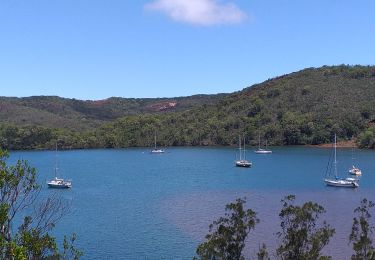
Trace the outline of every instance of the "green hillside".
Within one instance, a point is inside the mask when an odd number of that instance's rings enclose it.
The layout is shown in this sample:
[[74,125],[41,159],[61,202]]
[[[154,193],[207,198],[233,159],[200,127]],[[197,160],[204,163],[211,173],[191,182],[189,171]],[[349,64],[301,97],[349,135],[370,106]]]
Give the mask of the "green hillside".
[[348,139],[359,136],[364,130],[368,128],[375,115],[375,67],[351,66],[336,66],[315,69],[311,68],[272,79],[237,92],[221,99],[215,104],[205,105],[180,113],[170,113],[163,115],[146,115],[139,117],[127,117],[110,124],[98,131],[98,136],[106,136],[105,143],[117,146],[147,146],[152,142],[153,130],[157,129],[161,145],[235,145],[239,134],[245,134],[249,143],[256,144],[260,133],[262,140],[267,139],[269,144],[277,145],[318,144],[330,142],[334,131],[342,139]]
[[[210,96],[209,102],[186,99],[187,105],[178,109],[167,109],[162,112],[155,111],[154,100],[146,103],[137,102],[132,113],[116,113],[118,106],[112,111],[107,105],[108,113],[96,110],[85,102],[84,108],[78,109],[76,105],[70,114],[81,113],[94,127],[97,119],[100,123],[107,121],[111,122],[83,131],[72,131],[72,127],[64,130],[34,129],[35,133],[48,131],[25,146],[20,135],[26,136],[24,128],[8,129],[8,137],[4,127],[1,133],[4,146],[9,148],[40,147],[50,146],[57,138],[64,148],[150,146],[153,142],[154,131],[157,132],[159,144],[163,146],[190,145],[235,145],[239,134],[244,134],[249,144],[256,144],[260,134],[262,140],[267,139],[270,145],[318,144],[331,142],[332,133],[337,133],[340,140],[358,138],[358,144],[362,147],[374,148],[375,140],[375,66],[340,66],[326,66],[319,68],[311,68],[275,78],[228,95]],[[18,138],[18,144],[11,143],[14,138]],[[21,132],[9,138],[9,133]],[[41,109],[37,103],[32,108]],[[38,143],[38,138],[44,140]]]
[[104,100],[90,101],[62,98],[55,96],[37,96],[22,98],[16,98],[0,97],[0,119],[2,123],[12,124],[19,126],[27,126],[31,125],[66,129],[79,131],[92,129],[110,121],[126,116],[130,115],[162,113],[174,111],[182,111],[201,104],[209,104],[226,95],[224,94],[216,95],[196,95],[188,97],[166,98],[145,98],[141,99],[112,97]]

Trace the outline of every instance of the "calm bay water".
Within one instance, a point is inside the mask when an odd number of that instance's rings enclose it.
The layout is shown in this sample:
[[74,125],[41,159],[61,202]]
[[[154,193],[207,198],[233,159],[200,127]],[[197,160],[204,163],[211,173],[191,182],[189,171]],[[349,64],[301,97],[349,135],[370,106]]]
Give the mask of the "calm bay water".
[[[236,152],[235,148],[169,148],[165,154],[157,155],[151,154],[145,149],[89,150],[58,151],[59,172],[62,177],[73,179],[73,189],[57,191],[68,201],[72,203],[71,212],[58,223],[54,233],[60,239],[65,234],[78,233],[77,246],[85,252],[83,259],[190,259],[194,256],[196,247],[203,239],[208,230],[208,225],[224,212],[224,206],[239,197],[247,197],[247,206],[258,212],[261,222],[249,237],[246,249],[246,256],[253,257],[263,241],[272,250],[278,242],[275,233],[280,230],[278,216],[281,206],[280,199],[289,194],[295,194],[299,202],[311,200],[321,203],[328,212],[322,217],[336,228],[336,232],[325,252],[337,259],[349,259],[351,254],[347,239],[352,225],[353,209],[358,206],[361,198],[365,197],[375,201],[375,151],[356,151],[356,162],[362,170],[363,176],[358,189],[350,189],[326,187],[322,181],[331,149],[299,147],[273,148],[274,153],[270,155],[257,155],[250,151],[246,154],[253,163],[253,168],[247,169],[234,167]],[[54,151],[34,151],[32,152],[12,152],[10,162],[20,159],[25,159],[38,169],[40,183],[44,183],[48,179],[53,178]],[[343,177],[351,165],[352,149],[338,149],[339,172]],[[43,185],[42,196],[57,192]]]

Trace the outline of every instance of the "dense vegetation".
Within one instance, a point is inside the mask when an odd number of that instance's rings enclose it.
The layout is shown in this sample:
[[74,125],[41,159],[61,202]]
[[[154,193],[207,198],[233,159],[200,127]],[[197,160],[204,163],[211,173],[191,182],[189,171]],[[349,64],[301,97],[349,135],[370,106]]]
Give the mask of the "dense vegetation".
[[[62,126],[58,123],[46,124],[35,124],[35,120],[25,120],[22,125],[17,121],[0,125],[0,143],[8,149],[42,148],[49,147],[57,140],[66,148],[122,147],[137,146],[150,146],[153,142],[154,132],[157,133],[158,145],[165,146],[192,145],[235,145],[239,134],[245,135],[248,143],[255,145],[258,141],[258,135],[272,145],[320,144],[331,142],[333,133],[337,133],[339,139],[344,140],[355,138],[360,147],[375,148],[375,66],[350,66],[342,65],[308,69],[275,78],[228,95],[208,96],[195,96],[181,99],[176,107],[164,109],[161,100],[134,100],[134,107],[130,108],[131,100],[114,99],[127,104],[128,111],[122,110],[116,105],[107,106],[103,109],[94,109],[94,102],[69,100],[65,102],[78,103],[74,106],[74,113],[59,110],[53,114],[56,120],[61,116],[66,115],[78,122],[72,114],[84,112],[85,117],[80,119],[80,123],[74,123],[70,126]],[[44,101],[30,101],[27,106],[36,109],[46,105]]]
[[125,116],[131,115],[161,113],[172,111],[182,111],[203,104],[209,104],[224,96],[224,94],[216,95],[197,95],[188,97],[168,98],[145,98],[141,99],[113,97],[103,100],[98,100],[94,101],[88,100],[81,100],[62,98],[54,96],[37,96],[22,98],[16,98],[0,97],[0,119],[3,123],[21,126],[36,125],[50,128],[54,127],[80,131],[84,130],[93,129],[103,124]]
[[[257,255],[257,260],[269,260],[271,254],[277,259],[292,260],[301,259],[316,259],[325,260],[332,259],[332,257],[323,255],[323,249],[328,245],[330,240],[335,235],[335,229],[331,227],[328,223],[319,220],[321,215],[325,213],[325,209],[320,205],[311,201],[303,203],[302,205],[295,205],[295,195],[290,195],[282,199],[282,208],[279,214],[280,222],[280,230],[277,234],[280,243],[276,248],[275,252],[269,253],[265,243],[260,246],[262,241],[256,241],[259,248]],[[197,256],[193,259],[212,260],[216,259],[227,260],[244,260],[243,250],[245,247],[245,240],[250,233],[260,221],[257,217],[257,213],[250,209],[245,209],[246,199],[237,199],[236,201],[225,206],[226,211],[225,216],[220,218],[212,223],[209,227],[209,232],[205,237],[205,241],[198,246],[196,250]],[[355,210],[351,232],[348,237],[348,243],[353,249],[352,260],[362,260],[366,259],[371,260],[375,260],[375,248],[373,244],[373,238],[374,226],[371,220],[371,212],[375,204],[371,201],[363,199]]]
[[8,153],[0,150],[0,255],[0,259],[12,259],[16,260],[37,259],[77,259],[82,255],[81,251],[75,248],[74,243],[76,237],[74,234],[70,239],[64,238],[63,249],[59,251],[56,240],[50,233],[58,221],[67,211],[69,207],[57,194],[41,199],[39,196],[41,187],[37,184],[36,169],[29,166],[28,161],[18,160],[16,164],[11,166],[7,165]]

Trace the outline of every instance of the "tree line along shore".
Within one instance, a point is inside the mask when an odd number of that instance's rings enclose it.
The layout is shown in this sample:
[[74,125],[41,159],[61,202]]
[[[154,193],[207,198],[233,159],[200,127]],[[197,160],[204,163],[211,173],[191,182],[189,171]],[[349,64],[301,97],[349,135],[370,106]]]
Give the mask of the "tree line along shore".
[[259,136],[263,143],[267,140],[268,144],[273,146],[294,145],[326,145],[331,143],[333,134],[337,134],[339,145],[354,140],[350,145],[365,148],[373,149],[375,145],[375,66],[357,66],[340,65],[306,69],[277,77],[230,94],[202,95],[188,97],[157,99],[132,99],[112,98],[102,101],[82,101],[53,97],[0,98],[0,144],[3,148],[11,150],[44,149],[52,149],[57,142],[61,149],[144,147],[153,146],[155,132],[157,133],[157,146],[232,146],[237,144],[239,135],[244,136],[248,145],[257,145]]

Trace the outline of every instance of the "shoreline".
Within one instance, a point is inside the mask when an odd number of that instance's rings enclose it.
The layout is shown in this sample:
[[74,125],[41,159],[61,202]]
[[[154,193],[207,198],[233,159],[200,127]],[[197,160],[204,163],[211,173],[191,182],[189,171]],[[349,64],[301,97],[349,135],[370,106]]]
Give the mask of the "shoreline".
[[[354,148],[358,149],[358,147],[355,141],[356,140],[348,140],[346,141],[338,141],[336,145],[337,148]],[[305,146],[311,147],[326,148],[330,148],[332,147],[332,143],[323,143],[325,144],[311,145],[307,145]]]
[[[84,150],[107,149],[123,149],[130,148],[149,149],[153,149],[153,146],[128,146],[124,147],[74,147],[76,148],[70,147],[60,147],[58,151],[80,150]],[[299,147],[326,148],[332,148],[333,144],[331,143],[325,143],[321,144],[308,144],[286,145],[271,145],[268,147],[293,147],[291,146]],[[197,147],[208,148],[223,147],[223,148],[227,147],[234,148],[238,146],[234,144],[228,145],[218,145],[212,144],[208,145],[202,144],[200,145],[188,145],[166,146],[159,146],[160,148],[167,149],[173,147]],[[357,149],[372,150],[368,148],[359,148],[356,142],[356,139],[352,138],[354,139],[348,140],[338,141],[336,145],[338,149],[339,148],[353,148]],[[47,147],[43,148],[39,147],[35,148],[21,149],[17,149],[13,150],[0,147],[2,150],[11,152],[12,151],[53,151],[55,150],[54,146],[52,149]],[[245,146],[250,150],[257,149],[259,145],[256,144],[252,145]]]
[[[125,149],[129,148],[148,149],[152,149],[153,147],[134,146],[130,147],[108,147],[74,148],[62,148],[58,150],[61,151],[82,150],[86,150],[107,149],[109,150],[114,149]],[[322,144],[317,144],[315,145],[311,144],[289,145],[284,145],[268,146],[271,147],[285,147],[298,146],[302,147],[321,148],[332,148],[332,143],[326,143]],[[166,149],[173,147],[193,147],[210,148],[221,147],[223,148],[228,147],[232,148],[237,146],[233,145],[186,145],[184,146],[160,146],[161,148]],[[355,142],[356,141],[341,141],[337,142],[337,148],[349,148],[362,149],[364,148],[359,148]],[[29,149],[25,149],[13,150],[2,149],[5,151],[11,152],[24,151],[54,151],[54,149],[42,148],[34,148]],[[246,147],[250,150],[258,149],[258,145],[250,145]],[[372,149],[367,149],[370,150]]]

